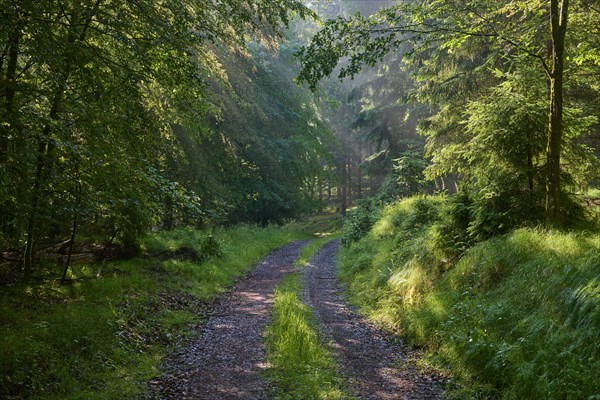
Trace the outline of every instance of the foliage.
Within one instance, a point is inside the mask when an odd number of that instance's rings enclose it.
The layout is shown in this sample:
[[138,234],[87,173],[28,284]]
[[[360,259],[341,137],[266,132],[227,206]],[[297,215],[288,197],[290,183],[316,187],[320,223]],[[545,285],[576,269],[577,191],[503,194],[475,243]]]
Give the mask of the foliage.
[[202,243],[200,253],[202,258],[217,257],[222,257],[223,253],[221,249],[221,246],[213,234],[209,234]]
[[[470,199],[464,195],[459,198],[410,198],[386,207],[381,217],[363,239],[342,251],[340,276],[349,286],[349,297],[368,315],[391,330],[402,334],[429,350],[431,359],[443,368],[449,368],[462,385],[449,396],[459,398],[537,399],[588,398],[600,390],[595,373],[600,366],[597,333],[600,326],[597,287],[599,239],[597,233],[570,233],[530,228],[520,229],[465,249],[464,225],[445,232],[446,241],[440,239],[440,224],[444,225],[446,210],[455,214],[451,219],[459,220],[468,213]],[[462,246],[460,251],[447,252],[452,246]]]
[[[444,177],[455,173],[474,184],[481,198],[510,196],[508,203],[521,208],[524,216],[531,209],[546,208],[546,218],[557,223],[561,220],[559,207],[566,217],[571,199],[565,199],[566,207],[560,207],[561,182],[565,183],[565,193],[578,186],[585,186],[598,171],[597,160],[578,138],[588,136],[594,130],[595,112],[572,94],[584,92],[597,103],[598,93],[595,78],[598,68],[592,48],[598,39],[597,29],[588,35],[590,13],[597,19],[599,10],[588,2],[572,2],[568,16],[577,22],[570,26],[566,44],[566,61],[579,60],[567,71],[563,112],[563,89],[551,92],[548,83],[556,79],[563,60],[556,61],[557,51],[548,51],[551,12],[556,12],[558,1],[552,1],[552,8],[543,2],[491,2],[484,0],[467,4],[451,1],[399,2],[369,16],[358,13],[350,17],[342,16],[326,21],[312,41],[298,52],[303,67],[297,79],[315,89],[319,80],[335,72],[339,78],[355,77],[364,66],[384,65],[390,53],[400,51],[414,72],[415,84],[412,99],[430,106],[430,118],[423,120],[421,132],[427,135],[428,149],[433,164],[428,170],[429,177]],[[560,102],[560,113],[550,118],[548,110],[556,110],[555,102]],[[498,214],[504,213],[503,204],[491,203],[500,207]],[[566,16],[560,19],[563,29]],[[509,189],[499,192],[507,183]],[[567,6],[559,8],[567,13]],[[580,158],[576,163],[571,157]],[[555,35],[553,45],[558,43]]]
[[[468,102],[465,109],[465,118],[450,131],[443,128],[440,114],[431,124],[422,128],[431,139],[427,147],[432,157],[432,164],[426,172],[431,178],[449,173],[459,174],[466,184],[465,189],[473,191],[475,221],[472,229],[474,234],[485,238],[508,230],[523,223],[542,221],[545,195],[546,158],[547,103],[538,99],[543,98],[542,76],[535,78],[535,71],[521,65],[519,73],[503,73],[494,70],[494,76],[501,79],[500,83],[492,89],[492,94]],[[581,110],[566,107],[565,112],[566,131],[563,152],[563,185],[571,190],[586,185],[598,169],[598,160],[588,147],[581,143],[580,138],[590,131],[594,117],[584,117]],[[564,208],[565,215],[572,214],[571,203],[566,197]],[[572,219],[566,217],[567,225],[574,223]]]
[[436,246],[443,250],[445,254],[453,258],[460,255],[474,244],[475,240],[471,232],[479,232],[478,228],[473,228],[473,198],[469,191],[463,190],[452,196],[448,196],[446,201],[440,205],[439,214],[439,221],[433,225],[431,234],[436,239]]
[[[222,104],[222,115],[213,130],[227,138],[229,149],[219,161],[226,173],[211,172],[211,185],[233,208],[229,219],[234,222],[248,220],[258,223],[265,223],[295,217],[301,213],[310,211],[316,206],[311,195],[311,185],[324,174],[322,166],[328,164],[327,146],[334,138],[320,117],[317,105],[310,93],[298,89],[292,81],[295,67],[291,59],[296,43],[291,40],[279,45],[276,54],[260,42],[249,43],[247,54],[223,55],[228,91],[218,95],[215,101]],[[206,154],[207,161],[212,159],[214,155]]]
[[343,228],[343,232],[341,242],[344,246],[349,246],[352,242],[357,242],[367,234],[373,225],[378,220],[380,213],[380,207],[375,200],[366,199],[362,201],[359,205],[350,212],[345,221]]
[[411,149],[401,153],[399,158],[392,160],[393,164],[391,174],[387,177],[379,191],[377,199],[385,203],[388,203],[403,197],[408,197],[423,192],[426,186],[426,179],[424,173],[428,164],[427,160],[423,159],[422,151]]
[[294,67],[290,61],[292,51],[283,43],[283,30],[294,17],[306,18],[313,14],[299,2],[276,0],[221,0],[209,3],[186,0],[122,2],[96,1],[33,2],[25,0],[0,3],[3,24],[0,30],[0,223],[3,245],[24,250],[26,272],[31,272],[38,242],[62,240],[76,230],[75,235],[118,239],[134,253],[139,251],[139,237],[151,227],[222,225],[226,220],[268,223],[306,210],[306,181],[318,175],[328,134],[310,94],[300,90],[290,90]]

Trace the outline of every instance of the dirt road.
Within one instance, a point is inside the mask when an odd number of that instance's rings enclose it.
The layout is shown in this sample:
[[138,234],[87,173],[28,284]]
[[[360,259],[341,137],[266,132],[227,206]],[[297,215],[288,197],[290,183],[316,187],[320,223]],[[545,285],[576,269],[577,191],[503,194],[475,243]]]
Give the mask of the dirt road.
[[353,395],[361,399],[437,399],[442,397],[441,386],[436,377],[418,372],[416,368],[405,362],[411,351],[403,346],[391,343],[386,334],[356,314],[343,300],[341,288],[337,280],[336,263],[339,241],[335,240],[328,243],[318,251],[305,271],[304,285],[305,289],[305,301],[315,309],[322,332],[331,340],[333,348],[339,359],[339,368],[348,381]]
[[251,270],[253,271],[218,303],[194,340],[166,362],[164,376],[151,382],[147,399],[192,399],[201,400],[224,399],[266,399],[267,385],[260,372],[266,367],[264,363],[265,353],[262,333],[268,321],[275,286],[291,271],[305,242],[296,242],[280,248],[272,252]]

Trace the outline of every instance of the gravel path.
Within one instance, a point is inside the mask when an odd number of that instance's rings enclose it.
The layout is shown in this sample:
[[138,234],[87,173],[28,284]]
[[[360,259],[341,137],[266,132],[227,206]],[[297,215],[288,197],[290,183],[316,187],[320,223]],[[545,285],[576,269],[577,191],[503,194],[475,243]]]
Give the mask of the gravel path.
[[345,303],[341,296],[342,291],[336,277],[336,258],[339,246],[339,240],[334,240],[323,246],[317,253],[305,271],[304,281],[305,300],[317,313],[321,330],[331,340],[333,348],[339,358],[340,370],[349,380],[353,396],[363,399],[437,399],[442,397],[441,385],[435,377],[420,373],[413,367],[402,362],[411,354],[409,349],[390,343],[383,332],[360,317]]
[[265,354],[262,332],[269,319],[274,288],[292,269],[294,263],[299,256],[302,246],[307,242],[295,242],[275,250],[254,267],[251,273],[242,281],[233,288],[232,292],[219,302],[212,312],[211,316],[199,329],[198,336],[183,349],[169,359],[164,367],[165,373],[160,379],[150,382],[147,399],[264,399],[268,390],[267,384],[260,376],[260,371],[266,368],[264,364]]

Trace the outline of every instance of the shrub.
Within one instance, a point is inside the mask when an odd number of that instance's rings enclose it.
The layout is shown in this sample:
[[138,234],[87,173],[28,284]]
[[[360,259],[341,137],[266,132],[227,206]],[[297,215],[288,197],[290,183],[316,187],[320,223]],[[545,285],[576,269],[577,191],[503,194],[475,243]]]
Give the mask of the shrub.
[[344,225],[342,237],[341,241],[344,246],[349,246],[351,243],[356,242],[366,235],[380,215],[380,207],[372,200],[363,201],[363,202],[350,213]]
[[447,202],[440,207],[439,215],[440,221],[434,226],[434,232],[436,235],[434,239],[439,247],[449,254],[454,255],[460,255],[468,248],[472,246],[473,240],[469,233],[469,229],[472,221],[472,207],[473,201],[469,191],[461,191],[453,196],[449,196]]

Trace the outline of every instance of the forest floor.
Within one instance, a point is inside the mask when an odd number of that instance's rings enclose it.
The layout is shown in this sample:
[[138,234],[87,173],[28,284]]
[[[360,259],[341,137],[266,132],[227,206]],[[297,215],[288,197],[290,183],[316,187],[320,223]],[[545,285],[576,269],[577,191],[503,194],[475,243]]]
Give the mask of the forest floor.
[[[264,372],[270,367],[265,360],[264,330],[269,321],[275,288],[294,268],[294,264],[306,242],[302,241],[284,246],[270,253],[209,312],[210,318],[198,330],[194,337],[166,360],[161,377],[150,382],[146,399],[268,399],[273,392]],[[443,395],[441,379],[434,374],[419,372],[413,363],[406,361],[415,355],[407,348],[361,318],[343,301],[336,275],[336,263],[339,240],[333,240],[318,250],[303,272],[304,300],[315,312],[321,332],[335,355],[348,398],[373,399],[437,399]]]

